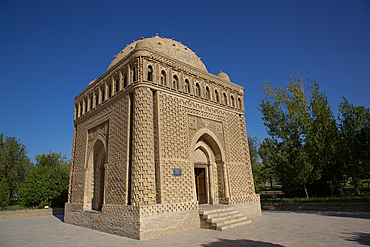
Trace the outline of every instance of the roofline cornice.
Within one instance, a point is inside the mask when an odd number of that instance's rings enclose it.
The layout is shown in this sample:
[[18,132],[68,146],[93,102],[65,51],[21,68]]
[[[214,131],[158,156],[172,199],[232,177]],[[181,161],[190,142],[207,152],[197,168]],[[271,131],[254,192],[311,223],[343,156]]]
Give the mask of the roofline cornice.
[[157,52],[149,48],[145,47],[140,47],[133,50],[105,72],[101,76],[95,80],[90,84],[80,93],[75,97],[75,100],[86,94],[86,92],[95,87],[102,81],[104,81],[108,78],[115,74],[117,70],[119,70],[137,58],[143,57],[163,63],[166,65],[175,69],[179,69],[189,74],[204,80],[208,80],[212,82],[221,86],[237,92],[244,96],[244,89],[243,87],[232,82],[227,81],[221,78],[206,71],[201,70],[176,59]]

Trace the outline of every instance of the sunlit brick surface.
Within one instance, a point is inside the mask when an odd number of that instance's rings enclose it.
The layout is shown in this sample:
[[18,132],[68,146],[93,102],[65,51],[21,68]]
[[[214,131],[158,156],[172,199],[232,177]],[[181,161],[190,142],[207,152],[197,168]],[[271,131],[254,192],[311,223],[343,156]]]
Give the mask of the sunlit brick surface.
[[[221,73],[217,76],[208,73],[204,65],[196,54],[179,42],[169,39],[154,37],[133,42],[117,55],[105,73],[97,79],[89,83],[88,87],[76,96],[74,109],[75,121],[70,185],[65,222],[132,238],[142,239],[199,228],[200,226],[197,189],[194,165],[203,170],[206,175],[203,186],[205,191],[204,200],[209,204],[233,204],[246,216],[253,216],[261,214],[259,196],[255,194],[248,147],[244,110],[243,88],[231,82],[227,74]],[[175,176],[174,168],[181,169],[181,176]]]

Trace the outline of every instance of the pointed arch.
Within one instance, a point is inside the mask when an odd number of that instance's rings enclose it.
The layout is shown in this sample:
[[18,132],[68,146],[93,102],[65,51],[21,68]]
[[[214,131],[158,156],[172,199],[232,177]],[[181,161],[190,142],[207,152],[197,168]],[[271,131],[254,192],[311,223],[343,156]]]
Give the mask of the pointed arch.
[[104,203],[105,175],[105,165],[107,161],[106,143],[105,139],[101,134],[97,134],[89,148],[87,154],[87,161],[85,171],[84,197],[84,210],[96,210],[100,211]]
[[149,65],[147,71],[147,80],[149,81],[153,81],[153,69],[152,65]]
[[186,93],[190,93],[190,84],[189,79],[186,78],[185,81],[184,92]]
[[173,87],[172,88],[176,90],[180,89],[179,88],[179,80],[177,75],[173,75]]
[[201,97],[201,89],[199,84],[198,81],[195,85],[195,95],[199,97]]
[[166,80],[166,75],[167,77],[166,72],[167,71],[163,70],[161,71],[160,84],[161,85],[163,86],[167,86],[166,83],[167,85]]
[[191,143],[190,148],[190,157],[189,155],[190,160],[194,162],[194,154],[195,148],[198,142],[202,141],[208,145],[212,150],[214,154],[215,158],[215,162],[224,160],[226,156],[225,157],[225,152],[221,143],[217,137],[212,131],[207,128],[203,128],[199,129],[194,136]]
[[[229,193],[228,176],[226,164],[224,162],[226,158],[222,143],[212,131],[205,127],[198,130],[195,134],[190,145],[189,158],[195,168],[194,174],[197,178],[194,183],[195,190],[194,193],[194,198],[198,199],[199,203],[205,203],[218,204],[219,202],[224,203],[228,203]],[[198,194],[199,190],[198,175],[199,169],[204,169],[207,174],[206,191],[208,195],[207,199],[202,198],[202,194]],[[203,167],[205,168],[198,168]]]

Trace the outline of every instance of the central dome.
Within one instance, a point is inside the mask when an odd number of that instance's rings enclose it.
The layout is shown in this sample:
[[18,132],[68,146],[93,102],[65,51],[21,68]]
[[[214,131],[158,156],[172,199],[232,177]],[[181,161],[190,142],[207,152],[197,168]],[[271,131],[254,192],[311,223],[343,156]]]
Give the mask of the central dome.
[[154,36],[156,37],[147,38],[136,41],[134,41],[130,44],[125,47],[120,53],[116,55],[114,59],[109,66],[108,69],[115,65],[117,63],[123,58],[136,48],[141,48],[145,47],[153,50],[159,53],[175,59],[185,63],[191,66],[206,72],[208,72],[205,65],[197,55],[190,49],[186,46],[175,40],[162,37]]

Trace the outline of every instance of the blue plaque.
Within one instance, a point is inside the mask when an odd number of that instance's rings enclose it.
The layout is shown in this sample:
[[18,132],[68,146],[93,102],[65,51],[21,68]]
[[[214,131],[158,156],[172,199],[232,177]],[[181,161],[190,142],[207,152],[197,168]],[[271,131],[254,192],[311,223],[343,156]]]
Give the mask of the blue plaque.
[[181,176],[182,175],[182,171],[181,168],[173,168],[173,175],[176,176]]

